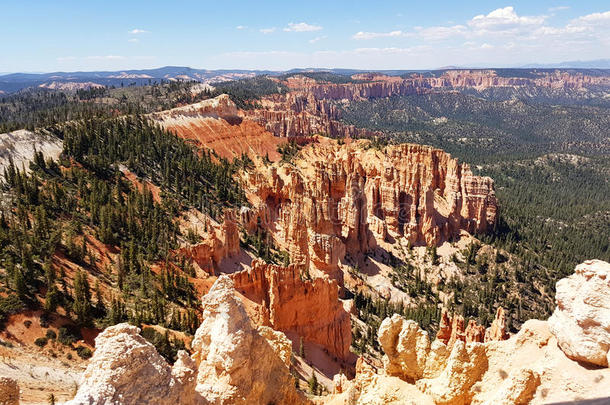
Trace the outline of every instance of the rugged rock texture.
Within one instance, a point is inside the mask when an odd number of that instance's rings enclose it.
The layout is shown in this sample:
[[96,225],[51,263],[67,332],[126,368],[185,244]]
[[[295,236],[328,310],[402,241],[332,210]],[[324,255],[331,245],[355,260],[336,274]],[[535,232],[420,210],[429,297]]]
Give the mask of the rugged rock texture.
[[556,300],[557,306],[549,321],[550,329],[557,338],[559,346],[567,356],[573,359],[605,367],[609,366],[610,356],[610,264],[599,260],[589,260],[577,266],[573,275],[558,282],[556,286]]
[[417,387],[423,392],[431,396],[436,404],[460,404],[469,403],[473,395],[471,388],[480,378],[487,368],[487,360],[484,346],[479,343],[470,343],[466,345],[462,340],[457,340],[450,349],[443,343],[438,341],[431,345],[427,333],[420,328],[415,321],[405,319],[396,314],[390,318],[386,318],[380,326],[378,335],[381,346],[385,354],[383,360],[386,373],[393,376],[397,376],[408,382],[416,382]]
[[295,390],[293,378],[285,364],[272,347],[253,327],[241,302],[235,297],[233,283],[229,277],[221,275],[210,291],[203,299],[203,321],[196,333],[192,344],[194,352],[193,357],[198,365],[196,392],[211,402],[218,404],[234,404],[305,403],[304,398]]
[[494,341],[505,340],[509,338],[509,335],[506,326],[506,317],[504,309],[502,307],[498,307],[495,317],[490,327],[485,331],[484,340],[485,342]]
[[485,342],[497,340],[505,340],[510,337],[506,329],[506,317],[504,309],[499,307],[490,327],[486,329],[471,319],[465,329],[464,326],[465,322],[463,317],[459,315],[450,316],[446,310],[442,311],[439,327],[436,338],[451,348],[456,341],[462,341],[467,343],[476,342]]
[[344,359],[348,356],[351,343],[351,324],[349,315],[338,298],[338,286],[336,281],[323,277],[306,280],[297,266],[285,267],[267,264],[259,260],[254,260],[250,269],[231,274],[236,290],[260,306],[262,317],[261,322],[283,332],[300,336],[304,341],[318,344],[326,348],[331,354],[340,359]]
[[467,164],[460,164],[443,151],[419,145],[407,144],[387,147],[384,151],[369,147],[368,141],[352,142],[342,146],[331,140],[321,139],[319,144],[305,146],[291,165],[278,165],[264,166],[246,174],[243,180],[254,208],[242,212],[242,222],[251,228],[262,226],[270,231],[279,247],[289,252],[297,264],[318,269],[340,280],[338,265],[347,253],[354,257],[374,247],[378,240],[404,238],[413,244],[436,244],[456,236],[462,229],[472,233],[484,231],[495,224],[497,208],[493,182],[490,178],[474,176]]
[[[172,369],[154,347],[139,334],[139,328],[126,324],[120,324],[108,328],[96,337],[96,350],[83,376],[83,380],[74,399],[68,405],[89,404],[121,403],[126,405],[144,403],[177,404],[183,392],[182,384],[172,374]],[[185,403],[192,403],[192,394],[188,400],[185,396]],[[190,370],[184,375],[189,375],[195,370]]]
[[257,329],[259,334],[264,337],[287,367],[290,367],[292,358],[292,345],[291,341],[287,338],[285,334],[266,326],[259,326]]
[[19,387],[16,380],[7,377],[0,377],[0,405],[19,405],[19,395],[20,397]]
[[96,338],[96,350],[83,376],[83,380],[75,397],[68,405],[109,403],[134,404],[152,403],[159,404],[216,404],[289,403],[300,404],[308,402],[296,389],[285,360],[277,352],[290,356],[285,337],[280,333],[267,330],[262,331],[269,341],[253,328],[242,304],[236,297],[232,282],[227,276],[221,276],[203,299],[203,322],[197,331],[192,344],[193,352],[192,358],[184,351],[179,353],[177,362],[171,367],[139,333],[139,328],[125,324],[109,327]]
[[382,323],[379,329],[378,336],[381,347],[385,354],[383,358],[384,368],[389,375],[398,376],[407,381],[414,381],[423,377],[426,367],[426,362],[430,348],[430,341],[428,337],[428,333],[422,330],[415,321],[407,320],[398,314],[394,314],[391,318],[386,318]]
[[234,212],[230,210],[225,210],[223,222],[219,224],[212,223],[212,221],[206,218],[207,222],[205,227],[207,230],[202,238],[203,242],[180,249],[180,253],[191,259],[203,270],[211,275],[217,275],[219,265],[223,259],[233,256],[239,252],[239,231]]
[[435,405],[431,397],[421,392],[412,384],[408,384],[396,377],[377,373],[375,369],[362,358],[359,358],[356,365],[356,376],[354,380],[348,381],[339,377],[340,383],[340,389],[336,386],[341,392],[325,398],[323,402],[326,405],[384,405],[388,404],[397,405]]
[[[607,276],[610,265],[600,261],[588,261],[577,267],[574,275],[557,283],[558,307],[550,322],[534,320],[526,321],[519,332],[507,340],[465,343],[457,338],[450,349],[441,339],[449,340],[452,333],[447,326],[455,324],[445,312],[442,317],[445,328],[440,330],[438,338],[430,345],[427,334],[413,322],[396,315],[383,321],[378,332],[379,341],[384,352],[384,370],[378,373],[370,367],[360,367],[354,380],[346,381],[340,377],[336,379],[340,387],[327,403],[338,405],[340,400],[358,404],[372,403],[365,396],[369,393],[406,392],[416,386],[424,396],[421,400],[439,404],[543,404],[577,400],[610,398],[610,369],[586,366],[569,358],[563,351],[562,340],[570,336],[574,339],[568,343],[570,350],[580,349],[583,344],[588,362],[600,352],[599,346],[606,340],[600,328],[608,319],[604,300],[610,292]],[[504,310],[498,309],[493,325],[486,334],[491,337],[505,337],[503,322]],[[590,345],[592,333],[598,338],[595,345]],[[581,329],[574,328],[578,319],[587,321],[579,323]]]

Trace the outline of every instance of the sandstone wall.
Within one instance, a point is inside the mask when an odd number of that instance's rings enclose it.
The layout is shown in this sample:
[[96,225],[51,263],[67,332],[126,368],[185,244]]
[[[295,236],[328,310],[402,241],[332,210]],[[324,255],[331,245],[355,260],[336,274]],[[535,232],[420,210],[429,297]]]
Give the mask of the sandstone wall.
[[497,208],[493,182],[490,178],[474,176],[467,164],[460,164],[448,154],[440,150],[420,145],[406,144],[388,147],[383,151],[368,147],[366,141],[340,145],[333,141],[325,142],[303,148],[293,165],[279,165],[263,166],[245,175],[243,180],[254,209],[242,211],[242,223],[252,228],[259,223],[270,231],[277,245],[290,253],[296,263],[322,271],[341,281],[338,265],[347,253],[356,256],[376,246],[377,241],[404,238],[413,244],[433,245],[457,236],[463,230],[473,233],[486,231],[495,224]]
[[303,338],[304,341],[318,344],[326,348],[331,355],[343,360],[348,356],[351,343],[351,324],[349,315],[344,309],[338,297],[338,286],[336,281],[320,277],[309,280],[305,279],[298,266],[283,267],[267,264],[259,260],[254,260],[250,269],[231,274],[236,290],[248,298],[260,305],[264,317],[263,321],[274,329],[287,333],[293,333]]

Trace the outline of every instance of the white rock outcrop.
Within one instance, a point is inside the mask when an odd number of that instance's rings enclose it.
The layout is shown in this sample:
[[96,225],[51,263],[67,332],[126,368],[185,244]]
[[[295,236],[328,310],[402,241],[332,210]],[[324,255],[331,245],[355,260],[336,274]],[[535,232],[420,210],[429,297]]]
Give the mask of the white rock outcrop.
[[[181,381],[172,374],[172,368],[156,350],[154,346],[139,334],[140,328],[124,323],[107,328],[96,339],[96,351],[83,375],[83,380],[74,399],[68,402],[69,405],[90,404],[122,404],[126,405],[148,403],[156,403],[162,405],[174,405],[178,402],[185,390]],[[194,368],[188,368],[185,372],[179,373],[186,375],[196,372]],[[177,368],[183,368],[183,362],[176,362]],[[181,353],[179,358],[189,357],[185,353]]]
[[556,286],[556,308],[553,314],[548,320],[551,331],[556,337],[560,348],[571,359],[605,367],[609,367],[610,333],[610,264],[599,260],[589,260],[577,266],[573,275],[559,281]]
[[171,367],[157,352],[154,347],[139,334],[139,329],[125,323],[106,328],[96,339],[96,350],[85,372],[79,389],[74,399],[68,405],[137,404],[184,405],[215,404],[303,404],[308,402],[304,396],[295,389],[294,381],[289,371],[291,351],[288,339],[280,332],[266,329],[262,331],[264,337],[253,327],[240,300],[235,297],[232,281],[226,276],[221,276],[215,283],[208,294],[203,297],[203,321],[196,333],[192,345],[194,355],[190,356],[184,351],[179,352],[177,361]]
[[229,277],[221,275],[210,291],[203,298],[203,321],[196,333],[193,342],[193,357],[198,365],[196,392],[214,404],[297,404],[306,402],[305,398],[295,389],[294,380],[284,362],[265,338],[253,327],[242,303],[235,297],[233,283]]

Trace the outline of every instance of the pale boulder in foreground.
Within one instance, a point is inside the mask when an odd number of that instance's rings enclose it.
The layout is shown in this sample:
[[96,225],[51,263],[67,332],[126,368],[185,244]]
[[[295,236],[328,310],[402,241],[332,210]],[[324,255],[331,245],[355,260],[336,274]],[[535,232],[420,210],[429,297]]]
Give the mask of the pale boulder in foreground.
[[289,341],[281,332],[266,330],[261,331],[269,340],[262,336],[252,325],[241,302],[234,295],[233,282],[226,276],[221,276],[203,299],[203,322],[195,334],[192,357],[182,350],[173,368],[158,354],[153,345],[140,336],[138,328],[124,323],[109,327],[96,338],[96,351],[88,366],[76,396],[68,405],[137,404],[184,405],[207,404],[302,404],[307,402],[304,396],[295,389],[293,379],[286,364],[290,357]]
[[558,343],[565,354],[572,359],[608,368],[609,363],[610,337],[610,264],[599,260],[589,260],[577,266],[573,275],[558,281],[556,288],[556,300],[557,306],[553,314],[548,320],[551,331],[557,337]]

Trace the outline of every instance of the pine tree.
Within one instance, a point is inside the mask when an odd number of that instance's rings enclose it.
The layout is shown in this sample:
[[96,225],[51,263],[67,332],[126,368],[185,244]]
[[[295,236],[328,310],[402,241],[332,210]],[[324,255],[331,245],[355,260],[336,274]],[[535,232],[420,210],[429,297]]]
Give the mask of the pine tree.
[[73,310],[77,317],[77,322],[82,325],[88,325],[91,320],[91,312],[92,312],[90,287],[87,278],[86,274],[79,270],[78,269],[74,281],[74,297]]

